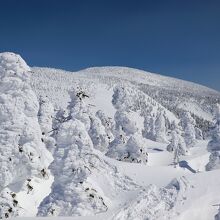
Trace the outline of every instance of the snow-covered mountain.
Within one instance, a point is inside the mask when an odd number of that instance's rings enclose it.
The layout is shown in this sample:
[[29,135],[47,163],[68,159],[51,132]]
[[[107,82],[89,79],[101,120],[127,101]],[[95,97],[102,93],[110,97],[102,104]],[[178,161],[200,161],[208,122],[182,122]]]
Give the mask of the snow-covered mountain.
[[194,83],[126,67],[100,67],[90,68],[76,72],[71,72],[49,68],[29,67],[19,55],[8,53],[0,53],[0,172],[0,218],[23,216],[27,217],[42,216],[72,216],[78,219],[118,219],[214,219],[218,219],[218,205],[220,201],[219,187],[220,181],[220,126],[220,113],[215,110],[216,104],[220,102],[220,93],[216,91]]

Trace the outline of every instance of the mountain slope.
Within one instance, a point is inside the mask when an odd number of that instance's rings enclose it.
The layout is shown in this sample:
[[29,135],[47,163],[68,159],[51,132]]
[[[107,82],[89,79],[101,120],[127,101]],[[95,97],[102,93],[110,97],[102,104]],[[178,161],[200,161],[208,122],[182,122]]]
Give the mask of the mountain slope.
[[[76,81],[83,82],[83,84],[87,86],[91,85],[95,86],[98,82],[100,86],[103,85],[108,88],[107,93],[113,85],[117,84],[130,83],[140,90],[151,97],[168,109],[177,114],[179,113],[179,109],[185,110],[186,108],[198,117],[211,122],[212,114],[212,109],[214,104],[220,101],[220,93],[212,89],[190,82],[147,72],[135,69],[124,67],[100,67],[90,68],[76,72],[71,72],[47,68],[38,68],[32,68],[33,74],[32,73],[33,85],[36,92],[39,93],[47,92],[47,82],[49,81],[51,85],[50,88],[57,97],[62,96],[60,99],[66,99],[65,95],[65,91],[73,87]],[[98,88],[97,88],[97,94],[104,92]],[[195,106],[191,106],[193,102]],[[63,101],[59,100],[59,103]],[[53,95],[51,98],[54,99]]]
[[[194,219],[213,219],[218,212],[216,205],[219,201],[218,187],[220,182],[219,170],[206,172],[206,166],[209,161],[210,153],[207,148],[210,136],[209,125],[214,115],[213,106],[220,101],[220,93],[206,87],[189,82],[125,67],[99,67],[82,70],[78,72],[70,72],[50,68],[28,67],[24,60],[18,55],[11,53],[1,53],[0,58],[0,169],[1,173],[0,186],[0,217],[4,218],[22,216],[27,217],[42,216],[54,219],[58,216],[71,216],[76,219],[158,219]],[[184,145],[185,151],[181,153],[172,147]]]

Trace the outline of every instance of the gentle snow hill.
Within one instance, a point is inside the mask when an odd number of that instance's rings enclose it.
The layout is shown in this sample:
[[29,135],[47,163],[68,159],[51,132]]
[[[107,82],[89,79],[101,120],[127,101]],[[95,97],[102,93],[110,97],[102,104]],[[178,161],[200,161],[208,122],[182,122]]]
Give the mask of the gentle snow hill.
[[[50,68],[32,67],[32,84],[37,94],[47,94],[55,103],[59,103],[59,105],[65,105],[68,101],[68,90],[72,88],[77,82],[81,82],[84,87],[94,87],[96,100],[95,102],[98,106],[102,100],[106,99],[106,95],[112,95],[112,87],[116,84],[122,84],[130,83],[143,92],[174,113],[178,114],[181,109],[186,111],[186,108],[197,117],[207,121],[211,121],[213,112],[213,105],[220,100],[220,94],[219,92],[204,86],[195,83],[182,80],[157,74],[151,73],[136,69],[124,67],[95,67],[86,69],[76,72],[72,72]],[[111,110],[110,114],[113,114],[112,106],[107,104],[107,108]]]

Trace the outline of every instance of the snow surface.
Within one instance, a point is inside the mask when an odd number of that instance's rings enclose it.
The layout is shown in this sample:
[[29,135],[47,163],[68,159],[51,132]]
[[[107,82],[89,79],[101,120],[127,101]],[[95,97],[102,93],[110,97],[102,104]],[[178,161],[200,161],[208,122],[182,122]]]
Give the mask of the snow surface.
[[[74,73],[48,68],[30,68],[20,56],[12,53],[0,53],[0,60],[0,176],[0,218],[17,217],[28,219],[89,219],[140,220],[144,219],[201,220],[217,219],[220,197],[219,189],[220,183],[220,172],[217,153],[215,158],[211,157],[208,147],[215,136],[215,147],[218,143],[219,128],[217,123],[214,135],[209,134],[207,130],[213,116],[213,107],[220,99],[220,94],[212,89],[189,82],[125,67],[103,67],[91,68]],[[168,152],[167,147],[172,141],[172,134],[179,122],[178,134],[186,143],[188,153],[178,155],[179,162],[175,167],[173,151]],[[187,125],[189,129],[185,129],[181,111],[189,111]],[[195,129],[209,138],[204,140],[200,138],[196,139]],[[214,160],[216,164],[207,172],[207,165]]]

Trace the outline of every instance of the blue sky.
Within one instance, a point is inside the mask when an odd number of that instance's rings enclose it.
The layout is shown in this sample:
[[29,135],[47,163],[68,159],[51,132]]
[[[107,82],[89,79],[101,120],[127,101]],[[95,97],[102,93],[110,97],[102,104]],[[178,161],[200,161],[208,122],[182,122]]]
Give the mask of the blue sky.
[[45,66],[65,69],[73,71],[93,66],[102,66],[111,65],[132,67],[197,82],[216,89],[220,91],[220,0],[109,0],[12,0],[2,1],[0,7],[0,51],[10,51],[20,53],[30,66]]

